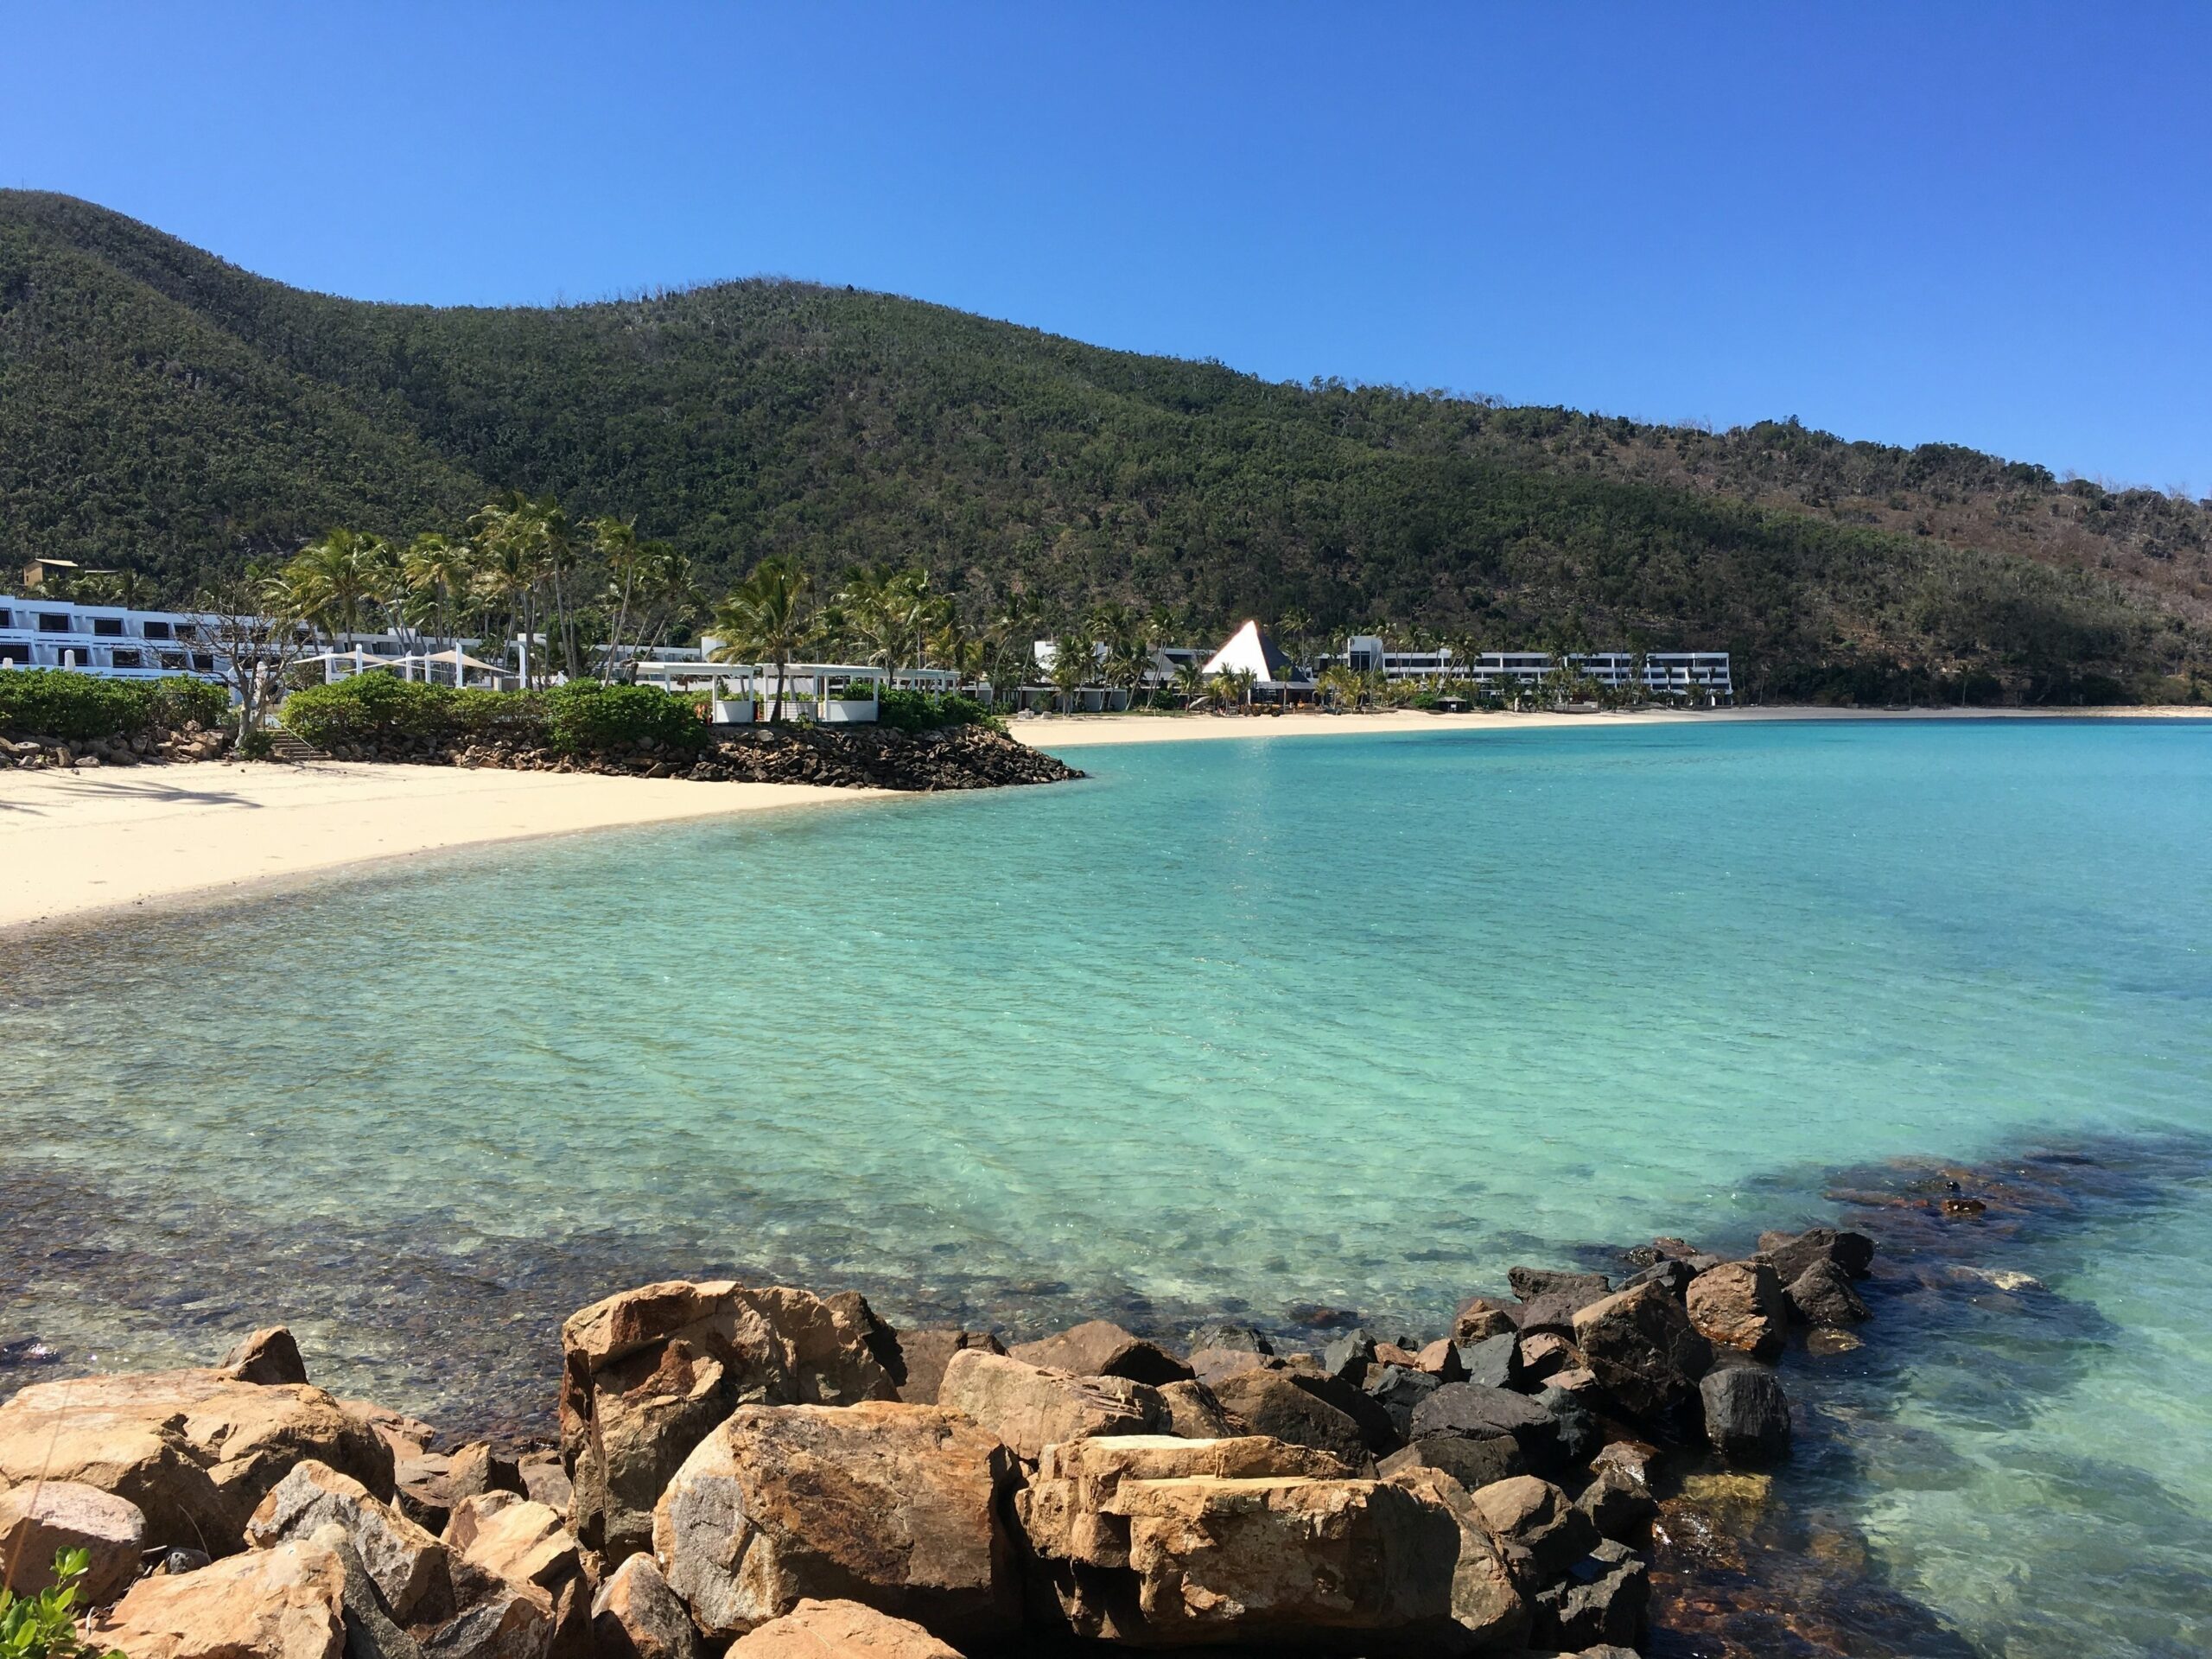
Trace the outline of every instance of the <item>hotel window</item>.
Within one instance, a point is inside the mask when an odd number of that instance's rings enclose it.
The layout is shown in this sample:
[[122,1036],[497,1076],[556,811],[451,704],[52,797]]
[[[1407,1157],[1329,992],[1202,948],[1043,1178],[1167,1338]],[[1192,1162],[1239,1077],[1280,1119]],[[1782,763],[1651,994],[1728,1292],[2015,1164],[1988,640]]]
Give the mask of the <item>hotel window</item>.
[[32,660],[31,648],[28,643],[0,641],[0,662],[6,662],[29,667]]
[[169,651],[160,653],[161,667],[168,670],[183,670],[187,665],[186,654],[181,652]]
[[213,671],[215,664],[214,657],[210,653],[192,653],[192,665],[194,670],[206,672]]
[[0,610],[0,628],[5,628],[12,626],[12,620],[10,613],[5,610]]
[[37,626],[40,632],[59,633],[71,632],[70,619],[67,613],[41,613],[38,614]]
[[110,638],[121,638],[124,632],[123,620],[119,618],[93,618],[92,631],[95,637]]
[[143,626],[143,637],[149,639],[167,640],[175,638],[172,624],[167,621],[156,620],[147,620]]
[[128,649],[115,649],[111,653],[111,665],[117,669],[137,669],[143,665],[140,651]]

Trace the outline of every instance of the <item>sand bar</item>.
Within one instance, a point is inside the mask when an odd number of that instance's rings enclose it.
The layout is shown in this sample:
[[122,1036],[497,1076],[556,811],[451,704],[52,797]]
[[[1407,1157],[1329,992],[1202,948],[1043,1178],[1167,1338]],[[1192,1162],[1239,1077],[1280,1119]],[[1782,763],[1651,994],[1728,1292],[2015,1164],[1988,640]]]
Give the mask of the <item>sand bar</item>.
[[35,929],[103,912],[232,898],[246,885],[416,853],[560,833],[683,820],[811,804],[880,798],[883,791],[771,784],[726,783],[319,761],[303,766],[207,764],[149,767],[0,772],[0,930]]
[[1893,720],[1903,721],[1969,721],[2075,719],[2212,719],[2212,708],[2165,707],[2052,709],[1981,709],[1878,711],[1802,707],[1778,707],[1702,711],[1652,710],[1579,714],[1552,712],[1439,715],[1414,710],[1372,711],[1338,715],[1308,712],[1255,716],[1160,714],[1046,715],[1013,720],[1010,729],[1021,741],[1039,749],[1169,741],[1451,731],[1508,731],[1558,728],[1624,729],[1687,722],[1726,724],[1768,721]]

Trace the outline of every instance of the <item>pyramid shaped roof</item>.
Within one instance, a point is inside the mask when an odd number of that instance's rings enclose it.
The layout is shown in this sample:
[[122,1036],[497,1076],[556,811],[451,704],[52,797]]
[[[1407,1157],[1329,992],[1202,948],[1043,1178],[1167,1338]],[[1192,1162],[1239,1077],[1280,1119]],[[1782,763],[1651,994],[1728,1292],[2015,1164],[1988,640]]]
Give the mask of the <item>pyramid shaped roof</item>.
[[1281,682],[1289,677],[1290,664],[1255,620],[1248,620],[1214,654],[1202,671],[1209,677],[1223,671],[1249,671],[1262,682]]

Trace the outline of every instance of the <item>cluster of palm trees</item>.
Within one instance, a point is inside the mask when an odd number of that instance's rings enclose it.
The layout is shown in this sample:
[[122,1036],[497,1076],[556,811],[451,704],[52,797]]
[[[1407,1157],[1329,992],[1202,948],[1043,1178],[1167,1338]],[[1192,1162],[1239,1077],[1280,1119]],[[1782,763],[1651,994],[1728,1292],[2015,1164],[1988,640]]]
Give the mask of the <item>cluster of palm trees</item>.
[[307,622],[331,639],[381,630],[415,634],[543,637],[544,650],[526,654],[528,679],[540,683],[557,670],[572,678],[612,675],[627,650],[649,648],[696,616],[701,606],[690,563],[666,543],[639,537],[632,520],[606,516],[576,524],[556,500],[514,493],[484,505],[455,536],[427,531],[404,543],[340,527],[311,542],[264,581],[264,596],[271,611]]

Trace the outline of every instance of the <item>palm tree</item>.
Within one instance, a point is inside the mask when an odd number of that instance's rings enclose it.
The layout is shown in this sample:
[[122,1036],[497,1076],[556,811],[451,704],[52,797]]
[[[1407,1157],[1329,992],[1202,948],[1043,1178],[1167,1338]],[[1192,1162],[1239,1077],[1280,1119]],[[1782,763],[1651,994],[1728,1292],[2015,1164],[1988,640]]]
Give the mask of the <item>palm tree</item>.
[[713,627],[724,642],[712,655],[719,662],[772,662],[775,667],[775,684],[768,718],[772,725],[779,721],[787,665],[811,633],[807,599],[808,578],[794,562],[783,555],[765,558],[715,612]]
[[601,678],[604,683],[611,677],[622,645],[634,591],[644,563],[645,544],[636,535],[634,518],[626,520],[604,515],[588,524],[597,550],[606,563],[616,606],[615,618],[602,662]]
[[1174,677],[1174,690],[1184,699],[1184,706],[1186,712],[1205,691],[1205,678],[1202,666],[1194,659],[1185,659],[1176,667]]
[[385,549],[381,538],[365,536],[339,526],[303,547],[275,578],[292,612],[332,639],[358,632],[362,605],[374,596],[383,574],[379,568]]
[[455,541],[435,531],[416,535],[400,559],[405,584],[412,590],[432,600],[440,637],[450,640],[457,636],[453,605],[457,595],[467,589],[473,575],[473,549],[464,541]]
[[1077,629],[1063,635],[1054,644],[1052,660],[1046,677],[1056,692],[1066,699],[1069,713],[1077,712],[1081,688],[1090,682],[1096,668],[1094,643],[1086,632]]

